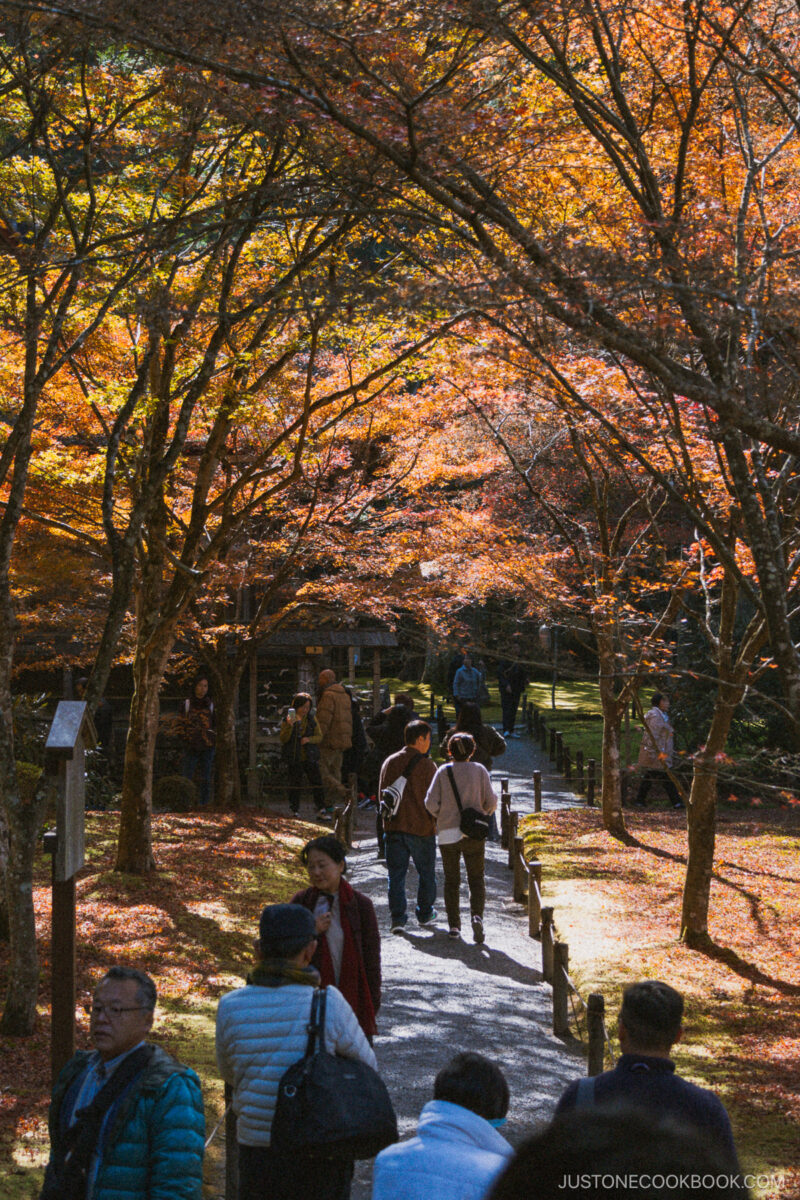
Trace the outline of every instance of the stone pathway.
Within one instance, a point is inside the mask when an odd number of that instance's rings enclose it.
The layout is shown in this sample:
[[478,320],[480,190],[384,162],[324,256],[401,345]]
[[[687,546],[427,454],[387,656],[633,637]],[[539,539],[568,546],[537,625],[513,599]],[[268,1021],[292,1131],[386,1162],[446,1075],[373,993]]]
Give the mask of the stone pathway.
[[[506,1072],[511,1092],[511,1107],[504,1133],[514,1145],[551,1116],[554,1104],[567,1082],[586,1071],[583,1057],[551,1034],[551,988],[541,981],[540,943],[528,938],[524,909],[511,901],[511,879],[505,850],[487,843],[486,945],[475,946],[466,930],[464,940],[449,940],[444,912],[441,867],[437,865],[439,920],[435,929],[417,927],[412,917],[403,935],[390,935],[385,868],[376,859],[372,822],[361,813],[362,829],[356,833],[356,848],[349,858],[351,883],[373,899],[382,931],[384,1001],[379,1016],[379,1033],[375,1041],[375,1052],[398,1114],[402,1139],[413,1134],[420,1109],[431,1096],[434,1074],[459,1050],[476,1050],[493,1059]],[[507,774],[515,810],[533,811],[533,770],[542,770],[544,809],[576,804],[576,797],[552,773],[530,737],[509,740],[507,754],[495,761],[494,781]],[[352,1200],[370,1200],[372,1163],[357,1163]],[[412,913],[417,876],[411,865],[406,883]]]

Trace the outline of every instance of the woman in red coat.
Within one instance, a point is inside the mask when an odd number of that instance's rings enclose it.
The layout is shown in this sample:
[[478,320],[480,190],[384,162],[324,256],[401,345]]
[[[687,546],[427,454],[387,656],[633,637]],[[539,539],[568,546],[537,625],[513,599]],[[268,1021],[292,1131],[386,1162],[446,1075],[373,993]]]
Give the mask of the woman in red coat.
[[346,862],[344,849],[339,840],[330,834],[315,838],[308,842],[301,853],[301,860],[307,868],[311,886],[293,896],[291,902],[302,905],[315,914],[318,945],[311,964],[320,971],[322,986],[335,985],[349,1002],[370,1043],[377,1029],[375,1018],[380,1005],[381,989],[380,940],[375,910],[369,898],[351,887],[344,877]]

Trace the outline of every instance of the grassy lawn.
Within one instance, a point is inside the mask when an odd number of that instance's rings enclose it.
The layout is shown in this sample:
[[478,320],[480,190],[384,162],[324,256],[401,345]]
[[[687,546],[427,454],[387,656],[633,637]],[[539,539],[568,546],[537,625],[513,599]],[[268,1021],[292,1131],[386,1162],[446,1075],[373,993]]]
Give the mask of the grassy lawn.
[[608,837],[595,810],[578,809],[525,817],[526,855],[542,860],[544,902],[554,907],[558,938],[569,945],[570,974],[584,997],[591,991],[603,991],[610,1032],[624,985],[640,978],[661,978],[681,990],[686,1000],[685,1040],[675,1049],[679,1072],[718,1093],[730,1113],[743,1167],[756,1173],[785,1177],[784,1187],[756,1188],[756,1195],[782,1200],[800,1196],[800,956],[797,933],[800,917],[800,820],[795,812],[768,811],[747,817],[726,813],[720,817],[709,929],[717,948],[714,958],[688,949],[677,940],[687,847],[685,824],[667,812],[647,812],[628,819],[639,845],[626,847]]
[[[146,878],[118,875],[112,869],[118,815],[110,813],[87,814],[88,864],[78,879],[78,1001],[87,1002],[95,983],[111,963],[122,963],[146,970],[154,979],[160,996],[154,1038],[198,1072],[203,1083],[208,1133],[222,1114],[223,1089],[214,1063],[214,1026],[218,996],[242,983],[250,965],[259,912],[265,903],[288,899],[306,880],[296,853],[321,828],[273,814],[249,813],[160,815],[153,820],[158,873]],[[0,1038],[3,1068],[0,1092],[0,1194],[4,1200],[33,1200],[38,1196],[48,1148],[46,1122],[49,1093],[49,859],[38,862],[35,895],[43,959],[38,1031],[29,1039]],[[220,1134],[206,1155],[206,1194],[220,1195]],[[78,1046],[88,1046],[88,1021],[81,1010]],[[5,970],[4,947],[0,946],[0,970]]]

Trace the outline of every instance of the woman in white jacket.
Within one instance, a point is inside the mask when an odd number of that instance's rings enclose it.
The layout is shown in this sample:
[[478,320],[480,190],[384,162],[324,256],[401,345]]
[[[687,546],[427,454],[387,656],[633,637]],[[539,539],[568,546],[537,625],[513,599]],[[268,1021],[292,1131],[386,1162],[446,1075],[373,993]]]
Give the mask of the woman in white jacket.
[[[288,1159],[272,1151],[270,1137],[280,1080],[288,1067],[305,1055],[313,992],[320,984],[320,975],[310,964],[317,945],[314,914],[298,904],[269,905],[261,914],[257,947],[259,961],[246,986],[223,995],[218,1006],[216,1030],[216,1056],[221,1076],[234,1088],[233,1106],[237,1119],[240,1200],[344,1200],[349,1197],[353,1162]],[[324,1043],[329,1052],[357,1059],[376,1069],[376,1058],[348,1002],[334,986],[328,987]]]
[[461,814],[453,785],[458,789],[462,809],[475,808],[488,815],[494,812],[498,802],[488,772],[482,765],[469,761],[475,750],[475,740],[469,733],[459,732],[449,738],[447,750],[452,762],[439,768],[430,785],[424,804],[437,821],[437,835],[444,871],[444,894],[450,937],[459,938],[461,929],[460,906],[460,860],[463,855],[467,875],[473,935],[476,943],[483,943],[485,937],[483,923],[485,900],[485,878],[484,873],[485,841],[463,835],[460,826]]

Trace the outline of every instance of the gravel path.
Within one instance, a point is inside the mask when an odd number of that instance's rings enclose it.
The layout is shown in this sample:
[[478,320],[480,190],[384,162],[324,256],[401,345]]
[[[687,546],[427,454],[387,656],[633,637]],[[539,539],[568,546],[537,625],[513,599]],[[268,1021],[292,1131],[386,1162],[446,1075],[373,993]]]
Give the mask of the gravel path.
[[[351,883],[374,901],[383,936],[383,1000],[375,1046],[380,1068],[394,1101],[403,1139],[414,1133],[419,1112],[431,1095],[434,1074],[459,1049],[477,1050],[496,1061],[508,1076],[512,1103],[504,1132],[512,1143],[518,1143],[539,1123],[548,1119],[565,1084],[585,1071],[584,1059],[551,1034],[551,987],[541,982],[539,943],[528,938],[522,906],[512,903],[506,852],[487,842],[486,945],[475,946],[467,929],[463,940],[449,939],[444,911],[441,867],[437,861],[439,919],[435,929],[418,927],[412,918],[402,935],[390,935],[385,868],[376,859],[372,821],[361,813],[362,827],[356,834],[356,848],[349,857]],[[494,781],[507,774],[514,808],[521,812],[533,809],[532,771],[543,770],[543,808],[574,805],[577,799],[552,774],[530,738],[509,740],[507,755],[495,762]],[[357,1167],[352,1200],[370,1200],[372,1163],[359,1163]],[[407,881],[409,911],[413,913],[417,876],[411,865]],[[462,912],[466,901],[466,884],[462,888]]]

